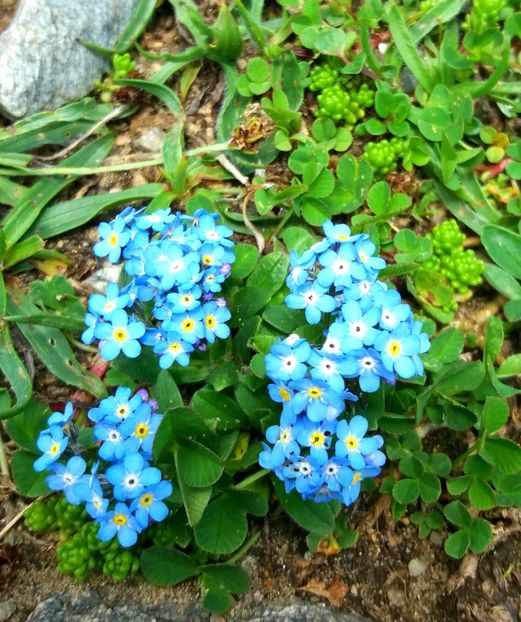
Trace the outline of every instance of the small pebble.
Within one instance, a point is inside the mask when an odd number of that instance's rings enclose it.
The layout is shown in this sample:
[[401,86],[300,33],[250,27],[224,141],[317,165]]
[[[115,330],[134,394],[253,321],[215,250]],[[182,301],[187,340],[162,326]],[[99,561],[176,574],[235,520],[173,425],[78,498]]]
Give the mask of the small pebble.
[[141,150],[152,153],[160,153],[162,149],[165,138],[165,132],[157,127],[151,127],[140,136],[134,140],[134,145]]
[[409,561],[408,568],[410,576],[414,578],[421,576],[425,571],[427,567],[426,563],[420,559],[414,558]]

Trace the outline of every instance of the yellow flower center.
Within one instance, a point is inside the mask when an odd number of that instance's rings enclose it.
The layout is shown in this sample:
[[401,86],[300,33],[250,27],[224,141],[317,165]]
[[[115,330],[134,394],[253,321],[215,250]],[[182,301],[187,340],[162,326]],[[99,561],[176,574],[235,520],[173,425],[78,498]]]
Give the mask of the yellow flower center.
[[214,262],[212,256],[208,255],[204,255],[202,259],[203,264],[208,265],[212,265]]
[[113,233],[109,236],[108,241],[109,245],[115,247],[113,246],[117,246],[119,241],[119,237],[117,234]]
[[150,506],[153,502],[153,495],[149,493],[147,493],[141,496],[139,503],[141,507],[146,507]]
[[355,436],[350,435],[346,437],[345,442],[345,443],[348,448],[348,449],[353,450],[357,448],[358,446],[358,440]]
[[122,328],[117,328],[119,329],[114,330],[113,337],[116,341],[121,342],[125,341],[127,338],[127,332],[126,330]]
[[396,340],[392,340],[394,341],[390,341],[387,347],[387,350],[390,356],[395,357],[399,356],[401,352],[401,343]]
[[206,317],[205,320],[206,327],[211,328],[212,328],[215,326],[216,322],[215,317],[211,315],[210,315]]
[[49,454],[52,456],[54,456],[58,454],[60,450],[60,443],[58,442],[53,442],[49,450]]
[[283,387],[280,387],[279,389],[279,393],[281,397],[284,401],[288,401],[290,398],[291,397],[289,392]]
[[128,406],[124,405],[121,405],[117,410],[117,416],[123,419],[127,417],[129,413],[129,409]]
[[127,517],[123,514],[115,514],[113,518],[113,522],[117,525],[119,526],[123,526],[128,522]]
[[148,427],[145,423],[140,423],[135,429],[135,436],[139,438],[143,438],[147,436],[148,432]]
[[349,240],[349,236],[344,234],[337,234],[336,236],[337,240],[343,241],[347,241]]
[[284,430],[281,430],[279,438],[280,442],[285,443],[289,442],[291,439],[291,434],[290,430],[286,429],[282,429]]
[[181,323],[181,327],[183,331],[187,332],[192,331],[195,325],[195,322],[191,319],[186,319]]
[[191,295],[185,295],[182,297],[182,301],[187,304],[189,304],[192,302],[193,298]]
[[359,257],[362,262],[366,262],[368,258],[368,256],[365,252],[361,251],[359,253]]
[[310,439],[311,445],[315,446],[316,447],[320,447],[324,445],[325,440],[325,436],[322,432],[316,431],[311,434]]
[[355,485],[356,484],[360,481],[361,477],[361,476],[360,472],[355,472],[353,476],[351,485]]
[[312,399],[317,399],[321,397],[322,393],[321,389],[317,387],[310,387],[307,391],[308,396]]
[[169,345],[169,349],[172,353],[176,353],[180,352],[182,348],[181,347],[180,343],[176,342],[174,342]]

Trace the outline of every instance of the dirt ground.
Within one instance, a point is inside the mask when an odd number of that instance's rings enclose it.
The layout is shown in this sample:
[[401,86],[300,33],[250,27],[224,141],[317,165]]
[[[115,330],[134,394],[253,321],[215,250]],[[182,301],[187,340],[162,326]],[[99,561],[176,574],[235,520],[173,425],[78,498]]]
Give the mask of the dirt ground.
[[[242,562],[252,578],[252,588],[228,617],[231,621],[250,602],[295,595],[314,600],[325,600],[335,607],[368,616],[378,622],[432,622],[440,620],[470,622],[513,622],[521,618],[521,511],[501,510],[489,516],[494,526],[495,540],[489,551],[483,556],[468,555],[459,563],[443,554],[443,537],[438,533],[423,541],[418,538],[416,529],[406,518],[396,523],[391,520],[387,500],[370,496],[362,499],[355,509],[346,510],[360,534],[357,545],[336,555],[310,554],[307,550],[304,534],[283,515],[251,523],[251,530],[261,530],[261,537]],[[164,603],[170,601],[189,602],[197,598],[197,586],[189,582],[175,588],[159,588],[136,579],[116,583],[97,575],[82,585],[55,572],[54,549],[57,541],[50,537],[39,539],[26,532],[19,521],[0,546],[0,602],[8,599],[16,603],[17,611],[10,619],[15,622],[23,621],[39,602],[56,593],[80,593],[87,589],[100,590],[107,602],[134,601],[146,604]],[[213,140],[213,122],[223,90],[221,78],[212,67],[203,67],[184,105],[188,111],[187,146],[198,146]],[[155,100],[144,99],[138,112],[129,119],[113,123],[111,127],[118,135],[115,158],[142,156],[136,146],[140,136],[152,126],[168,131],[175,119]],[[69,255],[73,261],[68,273],[82,290],[82,283],[97,267],[90,253],[95,228],[89,227],[64,239],[53,241],[50,245]],[[142,41],[142,46],[152,52],[167,51],[174,52],[187,46],[186,34],[178,30],[169,7],[164,6]],[[156,168],[110,175],[80,181],[67,192],[66,198],[132,186],[159,179]],[[22,509],[27,500],[18,498],[10,482],[0,482],[0,530]],[[51,404],[67,398],[69,390],[38,369],[36,387],[38,396]],[[16,4],[15,0],[0,0],[0,29],[5,27]],[[147,76],[159,67],[153,61],[140,61],[138,69]],[[473,317],[486,315],[483,305],[473,311]]]

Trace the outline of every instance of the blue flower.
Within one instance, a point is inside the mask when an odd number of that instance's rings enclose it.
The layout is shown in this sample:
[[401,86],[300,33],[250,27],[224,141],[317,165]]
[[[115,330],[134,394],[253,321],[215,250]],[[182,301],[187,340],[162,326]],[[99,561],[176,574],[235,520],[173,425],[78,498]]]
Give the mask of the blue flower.
[[344,391],[345,385],[343,378],[350,370],[350,366],[347,360],[342,357],[336,356],[332,356],[320,351],[313,350],[309,358],[309,364],[313,366],[310,372],[311,378],[323,380],[335,391],[341,394]]
[[137,340],[145,334],[145,326],[141,321],[130,321],[126,311],[119,309],[111,313],[110,322],[102,324],[96,327],[94,333],[97,338],[104,341],[100,345],[100,353],[105,359],[110,361],[114,359],[122,352],[129,358],[136,358],[141,352],[141,345]]
[[293,379],[299,379],[304,377],[307,371],[307,367],[305,363],[308,359],[311,353],[311,349],[308,343],[295,334],[295,338],[291,339],[293,336],[275,344],[271,348],[270,353],[266,355],[265,360],[266,373],[272,380],[284,382]]
[[151,518],[156,522],[161,522],[168,516],[169,510],[163,500],[171,495],[173,491],[172,484],[166,480],[161,480],[160,482],[150,487],[145,489],[139,497],[135,498],[131,505],[131,509],[134,513],[136,520],[143,529],[147,527]]
[[365,268],[355,261],[356,253],[353,245],[349,244],[342,244],[337,252],[331,249],[323,253],[320,257],[320,264],[325,267],[317,274],[317,280],[320,285],[327,288],[331,285],[338,287],[343,287],[351,285],[352,278],[361,279],[365,277],[366,273]]
[[336,422],[326,422],[322,421],[318,422],[306,421],[298,428],[297,441],[301,446],[310,448],[310,455],[323,465],[328,459],[328,450],[331,443],[331,439],[336,429]]
[[182,366],[186,366],[189,364],[190,354],[194,349],[193,345],[186,341],[183,341],[178,332],[168,332],[163,341],[158,342],[154,347],[154,352],[161,354],[159,362],[161,369],[169,369],[175,361]]
[[60,463],[52,465],[53,474],[46,477],[45,481],[48,487],[54,491],[63,491],[68,502],[74,505],[78,505],[82,502],[77,496],[75,490],[76,485],[86,470],[86,463],[84,459],[79,456],[73,456],[68,461],[66,466]]
[[297,288],[295,293],[289,294],[285,300],[287,306],[291,309],[304,309],[306,320],[311,324],[316,324],[320,321],[322,313],[331,313],[336,307],[336,303],[335,299],[326,293],[327,290],[316,283],[305,283]]
[[216,225],[217,214],[213,214],[205,213],[200,216],[198,220],[198,230],[201,240],[215,244],[218,243],[226,247],[230,247],[234,244],[232,240],[227,239],[232,235],[233,231],[225,225]]
[[204,305],[202,312],[203,316],[204,336],[208,343],[214,343],[216,338],[226,339],[230,334],[230,328],[224,323],[231,318],[231,314],[228,308],[219,306],[215,301]]
[[33,467],[36,472],[41,472],[47,469],[61,457],[69,442],[68,437],[64,436],[63,430],[61,426],[51,426],[50,428],[41,432],[37,440],[37,447],[43,454],[34,462]]
[[310,456],[306,458],[298,458],[293,462],[283,468],[282,473],[285,479],[285,485],[288,492],[294,488],[301,494],[306,495],[312,492],[322,484],[323,480],[323,476],[321,470],[323,463],[313,457]]
[[165,226],[170,224],[175,220],[175,216],[168,207],[164,209],[159,209],[149,214],[141,214],[136,220],[136,227],[141,230],[151,229],[156,232],[162,232],[165,228]]
[[369,239],[360,239],[355,243],[355,247],[357,255],[368,275],[374,275],[376,274],[385,267],[386,263],[382,258],[373,256],[376,249],[375,245]]
[[293,396],[293,392],[288,386],[281,382],[276,382],[278,383],[268,385],[268,392],[272,400],[279,403],[289,402]]
[[63,413],[59,412],[53,412],[49,417],[47,422],[50,427],[56,425],[60,426],[64,426],[69,423],[72,419],[74,415],[74,408],[72,402],[67,402],[64,409]]
[[182,290],[178,292],[174,292],[167,295],[167,302],[173,314],[180,314],[186,311],[191,311],[200,306],[201,302],[200,300],[202,293],[200,286],[193,286],[188,290]]
[[288,288],[292,291],[299,286],[305,283],[309,278],[309,271],[316,262],[316,254],[311,250],[307,250],[300,256],[295,250],[291,250],[289,257],[291,267],[286,282]]
[[356,242],[360,237],[360,235],[351,235],[351,231],[348,225],[344,224],[334,224],[329,219],[323,223],[323,229],[326,239],[332,244],[351,242]]
[[414,358],[420,353],[421,341],[418,335],[411,335],[409,326],[405,324],[400,324],[395,330],[390,333],[385,332],[379,335],[374,343],[375,349],[379,351],[383,363],[386,369],[390,371],[394,371],[400,376],[405,379],[409,379],[416,375],[416,364]]
[[379,445],[379,439],[375,438],[364,438],[368,428],[368,423],[366,419],[359,415],[355,415],[349,423],[345,420],[339,421],[337,427],[336,434],[338,439],[335,446],[335,455],[342,458],[347,457],[352,468],[356,470],[363,469],[366,465],[363,457],[372,453],[378,449]]
[[173,314],[170,319],[165,321],[162,325],[165,331],[178,333],[183,341],[193,344],[204,337],[204,326],[202,322],[203,312],[201,307],[182,314]]
[[296,391],[291,403],[291,407],[297,415],[305,410],[308,418],[314,422],[325,420],[331,421],[337,418],[344,406],[343,395],[340,395],[335,391],[325,382],[320,380],[303,378],[305,379],[290,382],[290,387]]
[[381,308],[379,322],[381,328],[388,331],[392,331],[398,327],[398,325],[411,317],[411,307],[407,304],[401,303],[401,296],[395,289],[379,293],[375,298],[375,303]]
[[129,302],[129,294],[123,294],[115,283],[110,283],[107,288],[105,295],[97,294],[91,295],[88,302],[88,310],[94,315],[108,318],[114,310],[125,308]]
[[359,384],[362,391],[369,393],[377,391],[380,385],[381,378],[388,384],[394,384],[395,380],[394,373],[386,368],[383,364],[379,354],[375,349],[371,348],[355,350],[347,360],[352,367],[346,377],[354,378],[359,375]]
[[377,323],[379,319],[379,310],[374,307],[371,308],[364,313],[358,301],[351,300],[342,305],[342,315],[345,321],[346,327],[346,336],[342,343],[342,347],[345,352],[361,348],[365,345],[372,345],[375,339],[378,335],[378,331],[374,327]]
[[97,326],[101,323],[98,316],[93,314],[87,313],[84,318],[84,322],[87,327],[85,331],[81,334],[81,341],[85,344],[89,345],[94,341],[95,337],[95,331]]
[[98,407],[91,408],[88,412],[88,416],[91,421],[98,422],[103,421],[107,423],[120,423],[136,410],[143,401],[139,393],[131,397],[132,391],[129,387],[117,387],[117,389],[114,396],[110,396],[104,399],[100,402]]
[[94,427],[94,438],[98,441],[102,441],[98,451],[99,456],[104,460],[109,461],[119,460],[123,458],[126,452],[125,449],[125,438],[117,428],[105,425],[106,424],[99,424]]
[[85,509],[90,516],[95,519],[105,515],[108,509],[109,504],[109,500],[103,496],[103,491],[99,481],[95,474],[83,476],[76,485],[74,491],[78,500],[85,503]]
[[98,538],[104,542],[112,539],[116,534],[121,547],[131,547],[137,542],[137,538],[142,529],[137,521],[130,511],[126,504],[120,502],[115,505],[114,511],[107,512],[106,514],[98,519],[100,526],[98,533]]
[[100,223],[98,229],[100,241],[95,244],[93,248],[94,254],[98,257],[107,257],[111,263],[116,263],[120,259],[122,248],[126,246],[130,239],[130,232],[125,230],[126,224],[124,219],[116,217],[111,226],[110,224],[104,222]]
[[142,403],[134,413],[121,424],[119,430],[126,438],[125,445],[126,451],[130,452],[141,451],[151,458],[152,456],[152,448],[155,435],[162,418],[160,414],[156,415],[152,414],[152,409],[149,403]]
[[266,432],[266,439],[273,445],[272,449],[265,445],[265,450],[259,456],[259,461],[263,468],[274,469],[284,464],[287,459],[294,455],[298,455],[299,451],[299,446],[295,438],[293,429],[291,425],[275,425],[268,428]]
[[140,453],[130,453],[125,456],[122,463],[114,465],[108,468],[105,474],[106,478],[114,487],[114,497],[118,500],[134,499],[142,494],[145,488],[157,484],[161,479],[161,474],[160,470],[154,467],[149,467]]

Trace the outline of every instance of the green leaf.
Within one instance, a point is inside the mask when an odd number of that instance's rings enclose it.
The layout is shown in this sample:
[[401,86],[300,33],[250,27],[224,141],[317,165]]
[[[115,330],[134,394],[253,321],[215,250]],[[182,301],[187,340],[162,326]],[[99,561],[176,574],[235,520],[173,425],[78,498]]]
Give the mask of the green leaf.
[[208,505],[200,521],[195,528],[194,533],[197,545],[203,550],[216,555],[227,555],[238,549],[247,537],[248,525],[245,514],[238,512],[233,500],[226,495],[222,495]]
[[515,278],[500,268],[492,264],[485,263],[485,267],[484,276],[488,283],[499,292],[511,299],[521,299],[521,286]]
[[284,511],[301,527],[313,533],[326,535],[334,530],[335,522],[335,518],[339,507],[337,502],[317,504],[311,501],[305,501],[295,490],[288,494],[285,492],[283,483],[278,479],[273,478],[272,481],[279,501]]
[[500,366],[496,374],[498,378],[505,378],[521,374],[521,354],[515,354],[506,358]]
[[158,98],[166,106],[168,110],[179,118],[184,118],[184,112],[179,98],[175,92],[164,84],[155,83],[149,80],[132,78],[123,78],[114,81],[115,84],[123,86],[131,87],[138,90],[142,90]]
[[248,244],[238,244],[233,248],[236,259],[232,266],[231,277],[240,280],[245,279],[253,270],[257,264],[259,256],[259,252],[256,246]]
[[512,322],[516,322],[521,320],[521,299],[514,299],[516,300],[511,300],[506,303],[504,307],[504,312],[506,317],[508,321]]
[[387,19],[392,36],[392,40],[405,64],[421,85],[427,92],[431,91],[433,85],[432,78],[421,57],[415,44],[411,38],[408,28],[397,6],[391,5],[387,13]]
[[401,479],[393,486],[392,495],[395,500],[402,505],[406,505],[415,502],[420,493],[420,486],[418,480],[414,479]]
[[488,438],[485,442],[483,448],[479,453],[484,460],[499,470],[507,475],[517,473],[521,470],[521,447],[511,440],[503,438]]
[[489,510],[497,505],[494,492],[486,482],[480,479],[473,479],[468,492],[471,505],[475,508],[481,511]]
[[448,427],[453,430],[459,431],[463,431],[468,429],[477,423],[478,419],[475,413],[468,408],[456,403],[450,402],[444,402],[444,417]]
[[288,250],[288,251],[295,250],[300,253],[309,248],[317,241],[316,239],[309,230],[302,227],[293,226],[284,229],[282,234],[283,240]]
[[263,320],[281,332],[288,335],[294,332],[294,331],[305,323],[304,314],[302,310],[290,309],[285,305],[268,305],[264,311],[262,317]]
[[37,457],[34,453],[25,451],[24,449],[14,452],[11,462],[11,468],[13,479],[17,489],[21,495],[29,497],[37,497],[48,493],[49,489],[45,482],[45,478],[49,473],[45,471],[38,473],[34,470],[33,465]]
[[463,528],[469,528],[472,524],[472,517],[470,513],[466,507],[459,501],[453,501],[446,505],[444,509],[444,513],[446,518],[452,523],[458,527]]
[[466,531],[460,530],[450,536],[445,540],[444,547],[446,554],[457,559],[459,559],[463,557],[468,549],[470,544],[470,534]]
[[490,524],[480,516],[473,521],[472,527],[469,531],[470,535],[470,547],[473,553],[480,553],[485,551],[491,543],[493,539],[493,533]]
[[436,390],[446,395],[452,395],[467,391],[473,391],[483,382],[486,372],[483,363],[479,361],[469,362],[457,360],[448,367],[443,369],[440,373],[435,376],[434,383]]
[[485,332],[484,351],[484,356],[489,357],[493,361],[498,357],[504,338],[503,323],[498,317],[490,316],[487,321]]
[[502,227],[494,225],[489,225],[484,228],[481,238],[482,243],[490,257],[504,270],[513,277],[521,279],[521,264],[518,259],[521,255],[521,235],[515,233]]
[[236,429],[244,419],[244,415],[235,401],[223,394],[207,389],[200,389],[193,395],[192,404],[195,409],[207,424],[210,428],[224,431]]
[[156,585],[174,585],[199,574],[199,570],[195,562],[190,556],[175,549],[155,545],[145,549],[141,555],[141,570],[147,580]]
[[438,477],[432,473],[426,473],[420,478],[419,485],[419,491],[421,499],[426,503],[434,503],[438,499],[441,494],[441,486],[440,481]]
[[139,0],[132,17],[119,36],[115,44],[114,49],[116,53],[121,54],[130,49],[135,42],[144,31],[154,12],[157,4],[157,0]]
[[[106,394],[106,390],[101,380],[83,368],[76,359],[67,339],[59,329],[29,324],[18,323],[17,326],[49,371],[63,381],[86,391],[97,397],[102,397]],[[16,291],[16,297],[11,297],[8,302],[8,312],[14,315],[18,314],[31,315],[39,311],[37,307],[31,303],[28,297]]]
[[219,457],[212,451],[203,445],[193,440],[185,439],[179,445],[176,449],[176,458],[178,477],[186,486],[196,488],[205,488],[210,486],[217,482],[223,473],[224,468],[220,461]]
[[204,578],[203,583],[204,590],[203,593],[203,608],[209,612],[217,614],[223,614],[229,611],[233,603],[233,600],[228,590],[219,585],[209,578]]
[[162,370],[157,377],[156,382],[152,390],[152,394],[158,403],[159,412],[163,413],[171,409],[179,406],[183,406],[183,399],[177,385],[167,370]]
[[439,333],[431,342],[431,348],[424,358],[425,365],[429,369],[438,370],[444,364],[450,363],[457,359],[463,350],[464,342],[464,336],[462,332],[455,328],[446,328]]
[[503,427],[507,422],[509,415],[509,408],[507,403],[505,400],[498,397],[487,397],[484,407],[483,414],[483,426],[487,434],[493,434]]
[[367,203],[370,209],[378,216],[385,216],[391,193],[389,185],[384,181],[379,181],[370,188],[367,194]]
[[36,444],[39,435],[42,430],[47,427],[47,420],[50,413],[49,409],[45,404],[35,401],[31,401],[26,407],[15,416],[8,420],[7,425],[7,431],[12,440],[23,449],[39,454]]
[[218,564],[211,564],[200,567],[201,572],[206,576],[211,578],[214,582],[218,583],[224,588],[230,592],[238,594],[246,593],[250,586],[250,580],[246,572],[238,566],[227,563],[220,563]]
[[[5,419],[14,415],[22,409],[29,401],[32,394],[32,381],[28,371],[14,348],[8,326],[5,323],[0,329],[0,369],[7,380],[14,394],[16,401],[13,407],[0,405],[0,419]],[[3,290],[5,302],[5,290],[3,287],[3,278],[0,272],[0,289]]]

